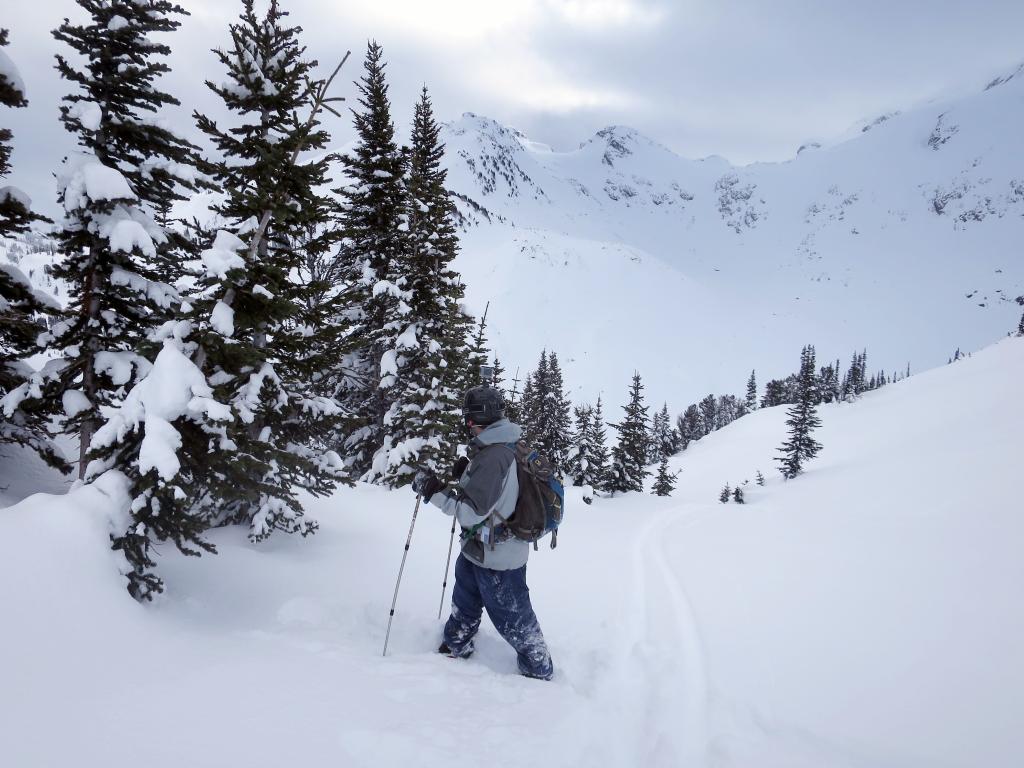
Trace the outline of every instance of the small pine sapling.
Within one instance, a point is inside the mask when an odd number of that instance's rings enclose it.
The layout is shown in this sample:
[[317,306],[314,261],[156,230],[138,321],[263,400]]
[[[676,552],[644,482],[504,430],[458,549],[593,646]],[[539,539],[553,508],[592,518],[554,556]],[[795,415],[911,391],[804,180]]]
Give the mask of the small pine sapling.
[[766,482],[765,478],[762,473],[758,469],[755,480],[759,486],[764,486]]
[[675,486],[675,481],[679,472],[670,473],[668,469],[668,457],[663,454],[652,490],[657,496],[670,496]]
[[733,492],[733,500],[737,503],[741,504],[745,503],[744,499],[744,495],[741,487],[737,486]]
[[723,488],[720,494],[719,499],[720,503],[728,503],[730,499],[731,493],[731,488],[727,483]]

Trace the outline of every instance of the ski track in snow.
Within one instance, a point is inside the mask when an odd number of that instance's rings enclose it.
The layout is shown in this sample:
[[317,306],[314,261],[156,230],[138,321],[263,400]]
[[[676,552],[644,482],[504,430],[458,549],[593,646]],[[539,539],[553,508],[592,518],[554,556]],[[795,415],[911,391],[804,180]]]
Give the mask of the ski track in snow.
[[620,744],[619,764],[635,764],[638,759],[648,766],[705,765],[707,748],[707,686],[700,635],[686,594],[669,566],[663,544],[664,538],[690,523],[677,507],[658,514],[645,524],[631,545],[632,593],[641,599],[631,600],[619,655],[622,660],[613,691],[631,691],[632,695],[623,699],[620,704],[622,720],[629,724],[629,732]]
[[556,678],[547,684],[517,676],[514,654],[485,619],[472,660],[449,660],[434,653],[441,629],[435,613],[451,526],[439,512],[418,519],[398,602],[388,658],[380,653],[400,555],[409,525],[410,496],[361,485],[308,503],[322,530],[309,541],[280,537],[253,547],[238,528],[212,531],[217,557],[186,558],[163,545],[159,564],[169,589],[152,606],[138,606],[126,595],[109,542],[108,514],[124,489],[108,477],[64,495],[40,494],[17,501],[36,481],[25,456],[10,453],[0,464],[12,507],[0,511],[0,602],[11,630],[0,634],[0,658],[10,660],[0,684],[0,766],[146,765],[150,768],[450,766],[468,761],[496,768],[678,767],[685,768],[999,768],[1024,765],[1024,737],[1018,723],[1024,679],[1021,528],[1017,488],[1005,480],[1019,475],[1024,339],[1006,339],[966,359],[870,393],[854,403],[822,408],[824,452],[798,481],[749,485],[745,505],[715,503],[720,487],[771,467],[786,409],[761,409],[693,445],[671,463],[682,475],[672,499],[633,493],[583,506],[580,489],[567,488],[571,515],[557,553],[542,552],[530,563],[531,594],[555,660]]

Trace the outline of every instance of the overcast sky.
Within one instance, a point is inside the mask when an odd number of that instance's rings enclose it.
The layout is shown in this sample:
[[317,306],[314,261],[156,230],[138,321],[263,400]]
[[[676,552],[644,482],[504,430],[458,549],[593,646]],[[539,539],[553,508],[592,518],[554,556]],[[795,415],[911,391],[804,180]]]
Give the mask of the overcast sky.
[[[989,78],[1024,61],[1024,2],[1018,0],[432,0],[280,0],[304,31],[309,53],[327,69],[349,48],[353,53],[338,94],[351,96],[368,37],[384,46],[396,120],[404,131],[418,88],[427,83],[441,120],[471,111],[498,119],[557,149],[572,149],[605,125],[629,124],[687,158],[718,154],[736,163],[790,158],[803,140],[834,140],[857,121],[944,95],[979,90]],[[0,122],[15,131],[14,171],[9,180],[31,194],[38,209],[53,211],[54,186],[51,173],[72,146],[56,119],[59,97],[68,91],[52,67],[57,45],[49,33],[66,15],[76,19],[78,8],[72,0],[5,0],[0,24],[10,29],[11,44],[6,50],[23,72],[31,104],[26,110],[2,110]],[[223,78],[210,49],[227,42],[227,25],[239,12],[238,0],[178,0],[192,14],[171,37],[173,73],[165,78],[165,88],[183,102],[182,129],[191,131],[191,108],[217,113],[202,80]],[[352,137],[348,119],[329,124],[338,144]]]

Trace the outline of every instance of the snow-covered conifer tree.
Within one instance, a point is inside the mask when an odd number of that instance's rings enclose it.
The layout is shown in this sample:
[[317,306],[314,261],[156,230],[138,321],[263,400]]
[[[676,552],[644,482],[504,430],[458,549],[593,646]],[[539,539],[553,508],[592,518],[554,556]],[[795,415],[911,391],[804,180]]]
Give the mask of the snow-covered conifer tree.
[[788,410],[786,424],[789,428],[789,439],[780,447],[780,454],[776,459],[781,465],[780,470],[785,478],[792,479],[801,473],[806,462],[815,457],[822,447],[812,436],[812,432],[822,424],[816,413],[817,387],[815,371],[815,352],[813,346],[806,346],[801,353],[801,363],[798,381],[797,402]]
[[465,343],[462,365],[458,373],[458,389],[463,392],[473,387],[484,383],[481,374],[482,367],[488,364],[490,353],[486,332],[489,307],[488,302],[480,319],[473,319],[471,315],[462,315],[461,321],[462,333]]
[[515,423],[520,424],[522,419],[522,402],[523,392],[520,388],[519,369],[511,380],[510,386],[505,387],[503,392],[506,400],[506,415],[508,419]]
[[356,319],[352,334],[359,344],[339,365],[344,370],[339,394],[356,420],[344,440],[345,459],[355,476],[372,476],[373,460],[387,439],[386,417],[398,391],[405,388],[404,356],[397,351],[406,343],[407,320],[411,310],[408,278],[409,240],[409,206],[405,179],[407,158],[396,143],[381,46],[372,40],[368,45],[363,75],[356,84],[359,95],[359,108],[352,110],[357,139],[351,151],[341,157],[348,181],[338,191],[344,203],[340,224],[344,238],[342,252],[351,289],[351,299]]
[[562,376],[556,353],[543,350],[537,368],[527,380],[524,390],[520,412],[527,439],[546,455],[559,472],[564,471],[570,440],[571,422],[569,401],[565,394]]
[[[394,342],[395,367],[398,371],[392,403],[384,417],[385,442],[378,451],[368,478],[397,486],[411,480],[417,469],[425,468],[442,475],[455,451],[454,442],[458,440],[462,395],[457,372],[465,365],[465,324],[460,308],[464,292],[460,277],[450,266],[459,248],[453,218],[454,207],[445,188],[446,171],[441,167],[444,149],[439,138],[440,128],[435,120],[428,92],[425,87],[415,108],[407,171],[408,209],[408,253],[404,264],[404,285],[409,309],[402,322],[405,327]],[[484,346],[482,319],[479,350],[474,349],[474,360]]]
[[774,379],[767,382],[765,388],[765,394],[761,401],[760,408],[772,407],[784,404],[795,402],[796,381],[797,377],[794,374],[784,379]]
[[571,421],[571,404],[565,393],[563,378],[556,352],[552,351],[548,357],[548,377],[545,394],[539,405],[539,421],[537,425],[538,437],[538,446],[549,459],[558,473],[564,468],[570,443]]
[[717,429],[717,398],[712,394],[710,394],[699,402],[699,406],[701,421],[701,427],[700,432],[702,437],[709,434]]
[[521,403],[521,423],[528,441],[535,444],[541,440],[541,411],[546,398],[549,385],[548,354],[546,348],[542,353],[536,369],[527,376]]
[[492,365],[493,370],[492,377],[492,385],[497,389],[502,390],[503,397],[506,401],[506,407],[509,399],[504,386],[505,378],[505,368],[495,354]]
[[54,411],[62,407],[67,417],[66,430],[79,433],[78,473],[84,477],[91,438],[101,420],[101,409],[112,403],[148,370],[154,354],[148,334],[174,309],[177,295],[165,282],[176,262],[175,239],[154,221],[155,211],[194,185],[194,148],[155,118],[160,108],[178,102],[155,86],[156,79],[169,69],[162,59],[171,49],[151,36],[176,30],[183,9],[166,0],[156,0],[143,4],[125,0],[77,0],[91,21],[80,25],[67,20],[52,34],[84,59],[83,67],[59,54],[56,65],[62,77],[78,87],[78,91],[65,96],[60,118],[82,150],[67,159],[59,175],[59,201],[65,213],[58,236],[65,257],[53,267],[53,275],[71,285],[72,302],[64,320],[55,324],[46,342],[63,355],[60,402],[50,401]]
[[[1,186],[0,191],[0,236],[6,236],[27,231],[32,221],[45,220],[41,216],[32,212],[31,202],[25,193],[13,186]],[[8,30],[0,28],[0,105],[11,108],[21,108],[28,105],[24,82],[15,64],[2,49],[8,45]],[[10,173],[10,164],[12,132],[6,128],[0,128],[0,181]]]
[[589,467],[588,450],[587,450],[593,424],[593,409],[588,405],[574,407],[575,425],[572,434],[563,471],[573,484],[579,487],[585,485]]
[[677,428],[679,435],[680,449],[685,450],[691,442],[698,440],[702,437],[700,412],[697,404],[691,404],[685,409],[684,413],[677,417]]
[[668,455],[663,455],[661,459],[654,483],[652,489],[654,494],[660,496],[670,496],[675,487],[675,483],[678,473],[670,473],[668,467]]
[[643,480],[650,474],[646,468],[648,408],[643,401],[643,385],[639,373],[634,373],[631,384],[629,403],[623,407],[625,415],[621,422],[612,425],[618,433],[618,442],[612,450],[612,462],[609,491],[643,491]]
[[586,449],[587,459],[587,469],[584,475],[584,485],[588,485],[597,490],[607,490],[609,483],[609,454],[607,446],[607,437],[604,419],[602,398],[599,396],[593,411]]
[[721,429],[728,425],[745,414],[745,402],[734,395],[722,395],[717,398],[715,408],[715,429]]
[[248,522],[252,540],[262,540],[276,530],[309,534],[317,524],[305,517],[297,496],[299,488],[315,495],[331,492],[339,478],[340,460],[330,444],[342,412],[337,401],[323,393],[324,369],[347,351],[341,341],[348,325],[332,302],[310,301],[310,291],[323,289],[297,278],[311,249],[324,249],[332,202],[318,191],[327,181],[329,157],[300,161],[300,156],[325,148],[329,138],[317,119],[330,82],[311,77],[316,62],[307,59],[298,39],[301,29],[286,25],[286,12],[273,0],[263,18],[256,17],[252,0],[243,0],[243,14],[230,26],[231,46],[216,53],[230,80],[222,84],[206,82],[239,124],[230,127],[197,113],[197,123],[218,152],[202,166],[226,193],[214,210],[241,241],[226,236],[202,257],[193,298],[197,366],[208,375],[216,400],[230,405],[235,415],[220,446],[232,452],[222,468],[224,475],[211,486],[213,522]]
[[836,402],[839,398],[839,394],[840,384],[837,371],[831,364],[820,367],[818,378],[818,388],[821,402],[827,403]]
[[[47,411],[43,399],[44,376],[29,367],[25,360],[40,350],[36,340],[46,328],[40,317],[58,309],[47,296],[34,290],[26,276],[12,264],[0,264],[0,443],[16,443],[32,449],[51,466],[66,470],[66,463],[54,445],[47,429]],[[0,186],[0,238],[27,231],[31,222],[46,219],[32,212],[29,197],[14,186]],[[0,28],[0,105],[15,108],[27,106],[24,83],[15,65],[2,49],[8,42],[8,31]],[[10,173],[11,131],[0,127],[0,182]]]
[[677,449],[677,437],[673,429],[667,403],[665,403],[660,411],[655,412],[652,418],[649,440],[649,447],[648,464],[660,463],[663,458],[673,455]]
[[729,485],[730,484],[726,484],[721,491],[719,497],[719,501],[722,503],[729,503],[731,496],[731,489]]
[[758,406],[757,401],[757,394],[756,371],[753,369],[747,383],[745,404],[746,408],[746,412],[752,412],[756,410]]

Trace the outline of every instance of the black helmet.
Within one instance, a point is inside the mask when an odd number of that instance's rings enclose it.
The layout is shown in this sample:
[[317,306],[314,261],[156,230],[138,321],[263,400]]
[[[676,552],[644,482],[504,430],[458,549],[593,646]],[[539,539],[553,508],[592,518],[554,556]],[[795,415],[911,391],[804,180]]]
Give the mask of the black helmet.
[[474,424],[485,426],[504,418],[504,402],[500,391],[490,386],[477,386],[468,390],[465,394],[463,404],[463,417],[467,420],[472,420]]

